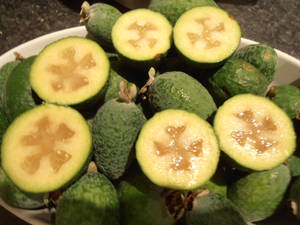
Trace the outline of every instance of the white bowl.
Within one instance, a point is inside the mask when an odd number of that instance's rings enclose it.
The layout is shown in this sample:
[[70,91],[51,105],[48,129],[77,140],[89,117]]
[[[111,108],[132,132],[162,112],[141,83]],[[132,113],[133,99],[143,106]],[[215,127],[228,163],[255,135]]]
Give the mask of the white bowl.
[[[46,45],[54,41],[64,37],[72,36],[76,36],[85,37],[87,32],[84,26],[80,26],[72,28],[66,29],[52,33],[42,36],[20,45],[12,49],[4,54],[0,56],[0,67],[6,63],[15,60],[14,52],[19,52],[22,56],[27,57],[38,54]],[[274,84],[292,84],[296,85],[300,87],[300,61],[297,59],[281,51],[277,50],[278,58],[278,68],[276,73],[275,78]],[[50,215],[47,209],[35,210],[26,210],[14,208],[9,206],[4,202],[0,198],[0,205],[18,217],[31,224],[40,225],[50,225]],[[240,47],[248,45],[257,43],[257,42],[242,38]]]

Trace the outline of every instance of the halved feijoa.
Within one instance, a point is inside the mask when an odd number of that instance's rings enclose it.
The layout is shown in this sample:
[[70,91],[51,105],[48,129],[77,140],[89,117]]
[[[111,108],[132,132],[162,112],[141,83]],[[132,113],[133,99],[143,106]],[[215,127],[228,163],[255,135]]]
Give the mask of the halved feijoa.
[[103,174],[94,172],[88,172],[63,193],[58,203],[58,206],[56,212],[56,225],[68,225],[72,224],[81,225],[119,225],[119,204],[116,190],[113,185]]
[[170,49],[171,45],[172,27],[167,19],[161,14],[148,9],[136,9],[128,11],[118,18],[112,29],[112,38],[113,44],[115,48],[121,55],[130,60],[135,61],[139,61],[146,62],[158,60]]
[[182,110],[169,109],[155,114],[151,119],[146,122],[141,131],[136,144],[136,157],[143,171],[150,180],[157,185],[174,189],[190,190],[200,186],[209,180],[215,172],[219,158],[219,150],[217,140],[210,124],[195,114]]
[[179,17],[174,27],[173,37],[175,45],[179,52],[189,61],[193,62],[193,64],[205,67],[210,67],[217,66],[230,56],[232,55],[239,45],[241,37],[241,32],[240,27],[236,20],[225,11],[219,8],[211,6],[204,6],[200,7],[197,7],[187,11]]
[[1,149],[1,159],[2,166],[9,177],[21,190],[32,193],[44,193],[56,190],[71,182],[73,178],[80,174],[88,159],[91,152],[91,135],[88,124],[81,115],[74,109],[68,107],[45,104],[34,108],[22,114],[14,120],[8,128],[3,138]]
[[88,39],[77,37],[67,37],[54,42],[44,48],[37,57],[32,66],[30,73],[30,82],[33,89],[41,99],[47,102],[65,105],[76,105],[88,101],[96,100],[103,92],[107,80],[109,76],[109,61],[103,49],[95,42]]
[[219,140],[220,147],[229,157],[242,166],[254,170],[263,170],[270,169],[277,166],[286,160],[294,152],[296,144],[296,136],[291,119],[287,115],[284,111],[267,98],[250,94],[241,94],[233,97],[226,101],[217,111],[214,121],[214,128]]

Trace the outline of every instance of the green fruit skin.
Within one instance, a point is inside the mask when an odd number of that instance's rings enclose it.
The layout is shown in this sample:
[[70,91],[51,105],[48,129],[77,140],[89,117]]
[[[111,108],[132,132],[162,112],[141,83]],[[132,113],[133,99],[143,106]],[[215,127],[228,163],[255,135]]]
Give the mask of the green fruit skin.
[[257,221],[265,219],[271,216],[276,210],[279,206],[284,197],[286,191],[290,182],[291,178],[289,169],[285,165],[281,165],[277,167],[266,171],[254,172],[240,179],[228,187],[228,192],[227,196],[237,207],[244,218],[248,222]]
[[126,81],[128,88],[132,83],[129,82],[119,74],[118,73],[117,71],[112,68],[110,70],[110,74],[106,91],[104,95],[104,102],[106,102],[110,100],[118,98],[120,86],[120,82],[122,81]]
[[20,62],[19,60],[15,60],[7,63],[1,67],[0,72],[0,91],[1,99],[0,108],[2,111],[4,107],[2,105],[3,99],[2,95],[5,84],[7,79],[13,70]]
[[209,193],[209,194],[202,196],[197,197],[194,201],[194,205],[191,211],[187,211],[186,216],[186,224],[189,225],[245,225],[247,224],[242,217],[231,201],[224,196],[216,193]]
[[300,89],[295,86],[289,85],[282,85],[280,86],[275,86],[275,96],[271,98],[274,103],[276,104],[286,112],[291,119],[293,119],[300,115]]
[[105,103],[98,111],[94,119],[92,129],[95,161],[99,170],[111,179],[117,179],[121,177],[131,162],[133,154],[132,150],[133,150],[136,139],[142,126],[146,120],[144,115],[138,107],[133,103],[125,103],[119,102],[116,98]]
[[92,5],[91,6],[88,13],[89,18],[87,23],[86,24],[86,28],[89,33],[93,35],[100,44],[101,45],[105,46],[112,47],[111,33],[113,25],[122,14],[118,9],[110,5],[103,3],[96,3]]
[[119,203],[116,190],[110,181],[103,175],[99,173],[89,172],[81,177],[81,178],[63,193],[59,201],[56,211],[56,225],[68,225],[72,224],[81,225],[119,225]]
[[212,0],[162,0],[164,1],[158,0],[151,0],[149,5],[148,8],[154,11],[160,12],[161,14],[165,15],[172,25],[174,25],[179,17],[185,12],[195,7],[204,6],[211,6],[218,7],[218,5]]
[[270,83],[274,80],[276,69],[277,71],[277,54],[275,50],[271,47],[267,45],[263,44],[252,44],[254,45],[249,45],[242,48],[241,48],[234,53],[233,57],[243,59],[257,68],[264,74]]
[[176,220],[167,213],[167,209],[163,202],[161,195],[164,189],[150,182],[143,174],[139,174],[128,179],[123,180],[120,184],[118,191],[120,206],[121,217],[122,225],[171,225],[175,224]]
[[34,99],[32,90],[29,81],[29,74],[31,66],[35,59],[35,55],[26,59],[19,63],[11,73],[7,80],[6,84],[3,91],[3,104],[5,111],[7,117],[10,122],[22,113],[36,106],[36,103]]
[[286,164],[290,170],[291,174],[291,176],[296,177],[296,176],[300,176],[300,157],[295,155],[293,155],[287,160]]
[[177,71],[171,71],[160,75],[154,79],[148,90],[148,95],[149,103],[153,108],[155,112],[161,111],[167,109],[180,109],[195,113],[201,117],[201,118],[206,119],[213,114],[216,110],[216,106],[214,100],[204,86],[195,79],[187,74],[183,72]]
[[211,179],[209,181],[202,185],[198,188],[195,190],[202,190],[206,189],[210,191],[210,192],[217,193],[221,195],[226,196],[227,194],[227,182],[225,172],[220,169],[222,168],[217,168],[216,172],[215,173]]
[[19,208],[28,209],[35,209],[40,208],[45,206],[43,198],[43,195],[37,194],[29,194],[24,192],[17,188],[17,186],[10,180],[1,167],[0,168],[0,198],[4,201],[11,206]]
[[[9,125],[9,123],[5,113],[4,112],[0,110],[0,147],[2,142],[2,137],[4,134]],[[1,153],[1,149],[0,148],[0,153]],[[0,160],[1,158],[1,154],[0,155]]]
[[300,177],[298,177],[291,183],[289,192],[288,196],[289,200],[290,200],[297,204],[298,210],[296,210],[296,215],[295,215],[298,220],[300,221],[300,214],[299,210],[300,202]]
[[252,65],[241,59],[235,58],[230,59],[208,80],[209,86],[208,88],[215,101],[220,105],[229,98],[238,94],[249,93],[262,96],[266,93],[269,83],[266,77],[256,68]]

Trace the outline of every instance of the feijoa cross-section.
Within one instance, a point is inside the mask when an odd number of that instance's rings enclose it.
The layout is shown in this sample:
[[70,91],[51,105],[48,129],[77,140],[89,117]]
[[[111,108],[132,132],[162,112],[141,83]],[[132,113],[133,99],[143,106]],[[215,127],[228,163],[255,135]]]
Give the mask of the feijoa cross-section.
[[54,42],[45,47],[39,54],[33,64],[30,73],[30,82],[33,89],[41,99],[47,102],[65,105],[78,105],[78,104],[97,99],[100,95],[104,93],[104,88],[109,76],[109,69],[110,65],[107,57],[102,47],[92,40],[78,37],[67,37]]
[[135,61],[146,61],[157,60],[168,51],[171,46],[172,31],[172,27],[168,20],[161,14],[148,9],[135,9],[128,12],[119,17],[112,29],[112,41],[114,46],[119,53],[126,58]]
[[9,177],[21,190],[31,193],[46,193],[61,188],[73,180],[82,170],[89,159],[91,151],[92,139],[88,124],[81,115],[75,110],[69,107],[44,104],[28,111],[22,114],[13,121],[4,135],[1,150],[1,164],[4,170]]
[[210,6],[203,6],[191,9],[187,11],[179,17],[174,27],[173,37],[174,39],[174,43],[179,52],[189,61],[193,62],[193,64],[205,67],[210,67],[217,66],[230,56],[238,48],[241,37],[241,32],[240,27],[236,20],[225,11],[219,8]]
[[250,94],[241,94],[233,97],[226,101],[217,111],[214,121],[214,126],[216,134],[219,140],[220,147],[230,158],[243,167],[255,170],[265,170],[273,168],[284,162],[295,151],[296,141],[296,136],[292,122],[285,112],[267,98]]
[[182,110],[169,109],[157,113],[149,120],[145,123],[141,131],[136,144],[136,153],[137,159],[143,171],[152,182],[160,186],[181,190],[190,190],[200,186],[210,179],[216,169],[219,158],[219,150],[217,140],[210,124],[195,114]]

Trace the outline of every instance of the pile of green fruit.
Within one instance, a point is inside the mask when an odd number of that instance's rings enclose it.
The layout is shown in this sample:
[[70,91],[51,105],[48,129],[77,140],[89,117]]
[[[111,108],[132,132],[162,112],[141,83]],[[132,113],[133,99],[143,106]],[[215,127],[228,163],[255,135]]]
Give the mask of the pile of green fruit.
[[299,121],[300,113],[300,88],[291,85],[273,86],[277,64],[276,50],[262,43],[239,48],[241,32],[238,22],[212,0],[152,0],[147,9],[136,9],[123,13],[112,6],[102,3],[90,4],[83,2],[80,21],[85,23],[88,33],[87,37],[67,37],[51,43],[34,56],[23,58],[19,56],[15,60],[4,65],[0,71],[0,129],[1,141],[0,196],[10,206],[31,210],[43,208],[55,209],[55,225],[83,224],[88,225],[180,225],[245,225],[250,222],[265,220],[283,209],[299,219],[300,195]]

